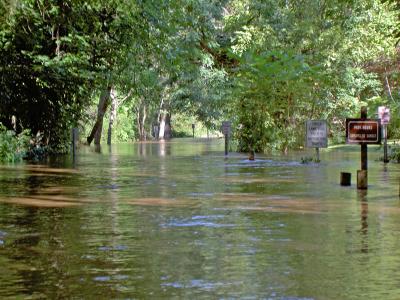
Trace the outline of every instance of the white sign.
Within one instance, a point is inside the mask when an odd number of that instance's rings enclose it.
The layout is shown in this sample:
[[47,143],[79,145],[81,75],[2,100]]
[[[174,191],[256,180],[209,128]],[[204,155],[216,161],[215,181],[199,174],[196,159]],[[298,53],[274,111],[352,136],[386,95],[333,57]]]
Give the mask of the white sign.
[[327,133],[327,122],[324,120],[309,120],[306,124],[306,130],[307,134],[306,139],[306,147],[315,148],[327,148],[328,144]]
[[387,107],[383,106],[379,106],[378,109],[378,118],[381,119],[381,123],[382,125],[386,125],[389,124],[390,120],[390,109]]

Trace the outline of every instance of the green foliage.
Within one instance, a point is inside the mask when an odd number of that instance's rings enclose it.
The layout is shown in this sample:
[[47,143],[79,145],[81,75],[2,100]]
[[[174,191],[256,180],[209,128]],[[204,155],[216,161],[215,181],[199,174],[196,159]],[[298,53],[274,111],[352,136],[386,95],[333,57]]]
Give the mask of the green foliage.
[[391,7],[376,0],[354,1],[303,1],[301,5],[296,5],[291,1],[257,1],[237,0],[232,2],[230,13],[225,16],[226,27],[232,33],[231,56],[239,63],[231,72],[235,89],[231,96],[235,99],[231,114],[239,126],[236,136],[239,140],[240,149],[245,151],[249,147],[257,147],[260,151],[269,148],[284,150],[303,145],[304,135],[304,122],[308,119],[327,119],[329,124],[331,140],[338,140],[344,130],[344,118],[357,116],[361,106],[367,105],[383,93],[382,82],[376,74],[367,70],[365,66],[384,56],[394,55],[394,38],[392,32],[396,25],[395,16]]
[[[388,155],[388,159],[391,161],[398,163],[400,163],[400,146],[395,144],[394,144],[390,146],[388,144],[388,151],[390,154]],[[380,160],[383,161],[383,157],[381,157]]]
[[[42,144],[48,146],[48,151],[65,152],[69,149],[70,129],[78,124],[91,125],[89,121],[95,119],[95,97],[107,86],[112,86],[122,95],[131,95],[119,108],[114,128],[113,141],[124,141],[148,136],[153,125],[158,124],[165,115],[181,115],[184,129],[187,121],[204,124],[208,129],[217,129],[224,118],[233,120],[238,147],[241,151],[275,149],[283,151],[303,145],[304,123],[307,119],[328,119],[331,140],[339,142],[344,131],[344,118],[358,115],[361,105],[368,105],[371,113],[380,103],[390,105],[394,116],[390,134],[398,135],[400,100],[395,92],[389,99],[384,95],[383,78],[372,66],[395,56],[395,37],[392,30],[398,26],[395,5],[377,0],[343,1],[304,0],[300,5],[294,1],[254,0],[188,0],[120,1],[92,0],[88,1],[4,0],[0,5],[0,119],[9,129],[11,116],[17,116],[19,132],[26,128],[43,137]],[[400,77],[392,72],[388,75],[384,72],[393,86]],[[178,126],[172,125],[176,132],[186,132]],[[106,119],[104,125],[105,132],[109,124]]]
[[0,28],[0,99],[0,119],[8,128],[11,115],[17,116],[19,129],[30,128],[33,134],[42,133],[44,143],[48,145],[50,151],[59,153],[68,151],[70,130],[74,126],[84,117],[85,107],[89,102],[92,91],[109,77],[109,73],[119,56],[120,38],[128,29],[123,27],[115,2],[92,1],[79,3],[66,1],[53,2],[44,0],[37,1],[27,0],[20,2],[7,20]]
[[249,147],[258,152],[264,151],[267,147],[285,150],[296,142],[296,129],[299,123],[304,122],[303,116],[298,113],[304,107],[292,107],[298,102],[303,101],[303,106],[307,103],[312,87],[311,81],[315,73],[304,60],[302,56],[275,51],[257,53],[250,51],[237,58],[241,62],[241,67],[237,74],[235,94],[238,98],[234,109],[237,126],[236,136],[239,140],[239,149],[247,152]]
[[[195,137],[207,137],[207,132],[211,136],[218,134],[219,130],[220,123],[215,122],[210,125],[198,121],[193,117],[187,115],[183,113],[177,113],[172,116],[172,124],[173,122],[172,131],[172,135],[174,138],[179,137],[192,137],[193,135],[192,124],[195,124]],[[218,128],[216,130],[212,128]]]
[[176,31],[169,37],[168,52],[168,57],[172,59],[172,63],[167,69],[170,82],[164,94],[167,105],[164,107],[174,115],[179,114],[185,115],[189,119],[203,124],[210,129],[215,129],[226,114],[229,103],[226,103],[226,93],[229,88],[228,75],[224,67],[226,60],[224,54],[225,50],[222,46],[226,43],[227,38],[222,31],[222,22],[225,5],[228,1],[211,1],[197,0],[195,1],[182,1],[182,8],[178,9],[173,22],[180,30]]
[[[117,117],[114,124],[113,128],[112,139],[112,143],[123,142],[130,142],[135,140],[136,131],[136,127],[134,121],[133,110],[131,106],[124,105],[126,106],[121,106],[118,110]],[[103,131],[107,133],[109,122],[109,116],[107,116],[103,125]],[[108,136],[103,135],[104,142]]]
[[262,152],[269,140],[268,130],[272,127],[268,121],[267,105],[264,102],[255,100],[251,98],[245,98],[238,102],[238,114],[236,122],[237,124],[235,134],[235,138],[239,140],[238,147],[238,151],[248,152],[252,150],[256,152]]
[[227,75],[225,71],[219,69],[214,66],[210,57],[206,55],[197,72],[193,72],[185,77],[186,76],[181,76],[179,80],[179,87],[172,92],[171,97],[171,105],[172,111],[186,114],[190,118],[192,115],[197,121],[201,122],[211,129],[216,129],[215,124],[220,122],[224,113],[228,108],[226,101]]
[[4,163],[5,162],[17,162],[22,160],[26,154],[28,149],[30,136],[28,131],[26,130],[17,135],[13,132],[15,131],[7,130],[5,126],[0,123],[0,162]]
[[388,126],[388,137],[392,139],[400,139],[400,106],[400,102],[388,105],[389,108],[390,106],[391,112],[391,116],[390,123]]

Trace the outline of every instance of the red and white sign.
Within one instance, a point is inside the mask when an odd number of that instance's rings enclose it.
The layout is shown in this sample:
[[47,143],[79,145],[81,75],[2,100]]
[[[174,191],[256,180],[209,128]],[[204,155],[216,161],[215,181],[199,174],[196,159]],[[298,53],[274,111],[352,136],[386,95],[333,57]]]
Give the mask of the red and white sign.
[[380,144],[381,140],[380,127],[380,120],[368,119],[346,119],[346,142],[351,144],[352,143],[361,144],[359,143],[374,144]]

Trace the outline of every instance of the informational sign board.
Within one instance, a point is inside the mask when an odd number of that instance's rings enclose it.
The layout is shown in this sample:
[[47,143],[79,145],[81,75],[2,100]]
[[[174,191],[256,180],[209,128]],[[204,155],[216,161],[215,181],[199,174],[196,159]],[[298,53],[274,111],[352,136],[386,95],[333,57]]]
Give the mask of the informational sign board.
[[390,120],[390,109],[387,107],[383,106],[379,106],[378,109],[378,118],[381,119],[381,125],[385,125],[389,124]]
[[350,144],[380,144],[381,140],[380,119],[346,119],[346,142]]
[[231,131],[231,122],[229,121],[223,121],[222,123],[221,130],[224,135],[230,135]]
[[327,131],[327,122],[324,120],[309,120],[306,124],[306,147],[313,148],[327,148],[328,144]]

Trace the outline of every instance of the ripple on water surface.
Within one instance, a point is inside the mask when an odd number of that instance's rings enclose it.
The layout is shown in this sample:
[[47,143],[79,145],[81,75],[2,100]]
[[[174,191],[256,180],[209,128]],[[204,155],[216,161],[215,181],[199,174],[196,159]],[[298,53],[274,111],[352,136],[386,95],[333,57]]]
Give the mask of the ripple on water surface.
[[229,224],[219,223],[215,222],[215,220],[219,220],[224,218],[224,216],[222,215],[211,215],[207,216],[194,216],[190,218],[178,219],[174,219],[167,223],[160,224],[162,225],[160,226],[164,228],[179,227],[201,227],[216,228],[232,227],[236,226],[233,224]]
[[399,299],[398,274],[400,255],[398,244],[399,219],[398,184],[399,164],[389,164],[384,167],[372,155],[369,167],[370,190],[361,198],[354,185],[343,189],[338,184],[340,171],[355,172],[359,166],[359,151],[350,153],[353,160],[336,149],[334,157],[322,151],[320,160],[327,161],[318,165],[300,163],[300,154],[276,157],[259,155],[254,162],[246,160],[245,155],[234,154],[226,159],[223,155],[223,143],[215,145],[220,153],[210,153],[206,145],[185,140],[170,144],[167,155],[157,143],[141,145],[130,144],[123,148],[103,149],[102,153],[92,153],[84,147],[78,152],[78,169],[73,169],[70,161],[40,166],[29,165],[0,167],[0,262],[3,270],[0,274],[0,298],[23,299],[39,293],[41,298],[69,298],[87,299],[107,297],[122,299],[137,299],[179,298],[308,300],[315,299]]

